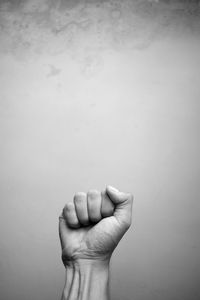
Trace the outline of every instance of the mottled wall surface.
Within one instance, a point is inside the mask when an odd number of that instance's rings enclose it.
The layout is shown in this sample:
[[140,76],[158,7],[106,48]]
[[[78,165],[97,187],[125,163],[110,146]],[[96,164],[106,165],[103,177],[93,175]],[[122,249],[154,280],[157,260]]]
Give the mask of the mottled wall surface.
[[107,183],[124,190],[131,191],[135,194],[133,225],[115,252],[112,262],[112,282],[111,287],[113,300],[200,300],[200,262],[199,227],[200,223],[199,180],[200,73],[200,7],[198,1],[143,1],[124,1],[32,0],[26,1],[0,1],[0,186],[0,300],[54,300],[60,298],[64,280],[64,271],[60,258],[60,248],[57,231],[58,216],[65,202],[71,199],[75,191],[86,191],[91,188],[103,189]]

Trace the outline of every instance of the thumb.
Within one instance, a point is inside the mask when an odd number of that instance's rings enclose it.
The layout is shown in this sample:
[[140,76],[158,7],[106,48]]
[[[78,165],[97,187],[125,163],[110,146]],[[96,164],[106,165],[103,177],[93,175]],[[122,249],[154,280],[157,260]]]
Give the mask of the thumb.
[[121,192],[117,189],[111,186],[107,186],[106,189],[106,191],[108,195],[112,201],[115,205],[122,203],[127,200],[130,195],[126,193]]
[[106,192],[108,196],[115,206],[114,215],[121,225],[128,228],[131,224],[132,216],[132,209],[133,197],[131,194],[127,193],[121,192],[115,188],[111,186],[107,186],[106,188]]

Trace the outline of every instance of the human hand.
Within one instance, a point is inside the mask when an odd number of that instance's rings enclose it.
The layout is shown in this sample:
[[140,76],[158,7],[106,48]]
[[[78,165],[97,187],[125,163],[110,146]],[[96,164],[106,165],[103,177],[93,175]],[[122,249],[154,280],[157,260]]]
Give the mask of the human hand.
[[101,193],[95,190],[92,190],[87,193],[76,193],[72,202],[67,203],[64,208],[62,214],[59,218],[59,232],[62,250],[62,258],[65,265],[72,261],[83,259],[92,260],[109,260],[113,251],[124,234],[131,225],[133,196],[130,194],[121,192],[111,186],[107,186],[105,191]]

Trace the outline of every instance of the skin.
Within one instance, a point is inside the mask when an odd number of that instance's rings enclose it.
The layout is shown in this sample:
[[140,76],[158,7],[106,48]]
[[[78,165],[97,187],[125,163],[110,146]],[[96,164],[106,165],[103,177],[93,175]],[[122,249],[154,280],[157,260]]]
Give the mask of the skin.
[[74,199],[66,204],[59,219],[59,230],[62,252],[62,258],[66,271],[66,275],[65,286],[63,291],[62,300],[109,300],[109,264],[112,253],[122,237],[131,225],[133,196],[128,193],[121,192],[111,186],[107,186],[104,192],[100,192],[96,190],[91,190],[86,193],[80,192],[75,194]]

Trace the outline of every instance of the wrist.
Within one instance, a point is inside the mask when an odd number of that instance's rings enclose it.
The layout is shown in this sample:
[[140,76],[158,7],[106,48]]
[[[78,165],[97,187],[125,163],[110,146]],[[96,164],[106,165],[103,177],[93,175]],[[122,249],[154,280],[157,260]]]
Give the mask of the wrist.
[[80,258],[72,260],[68,260],[66,263],[65,267],[66,269],[69,268],[81,269],[81,271],[84,271],[89,268],[90,269],[96,268],[94,269],[108,268],[110,263],[110,256],[109,258],[95,259],[84,258]]
[[67,299],[78,300],[109,300],[109,260],[100,260],[78,259],[80,260],[70,261],[66,266],[66,280],[64,289],[63,294],[63,300]]

